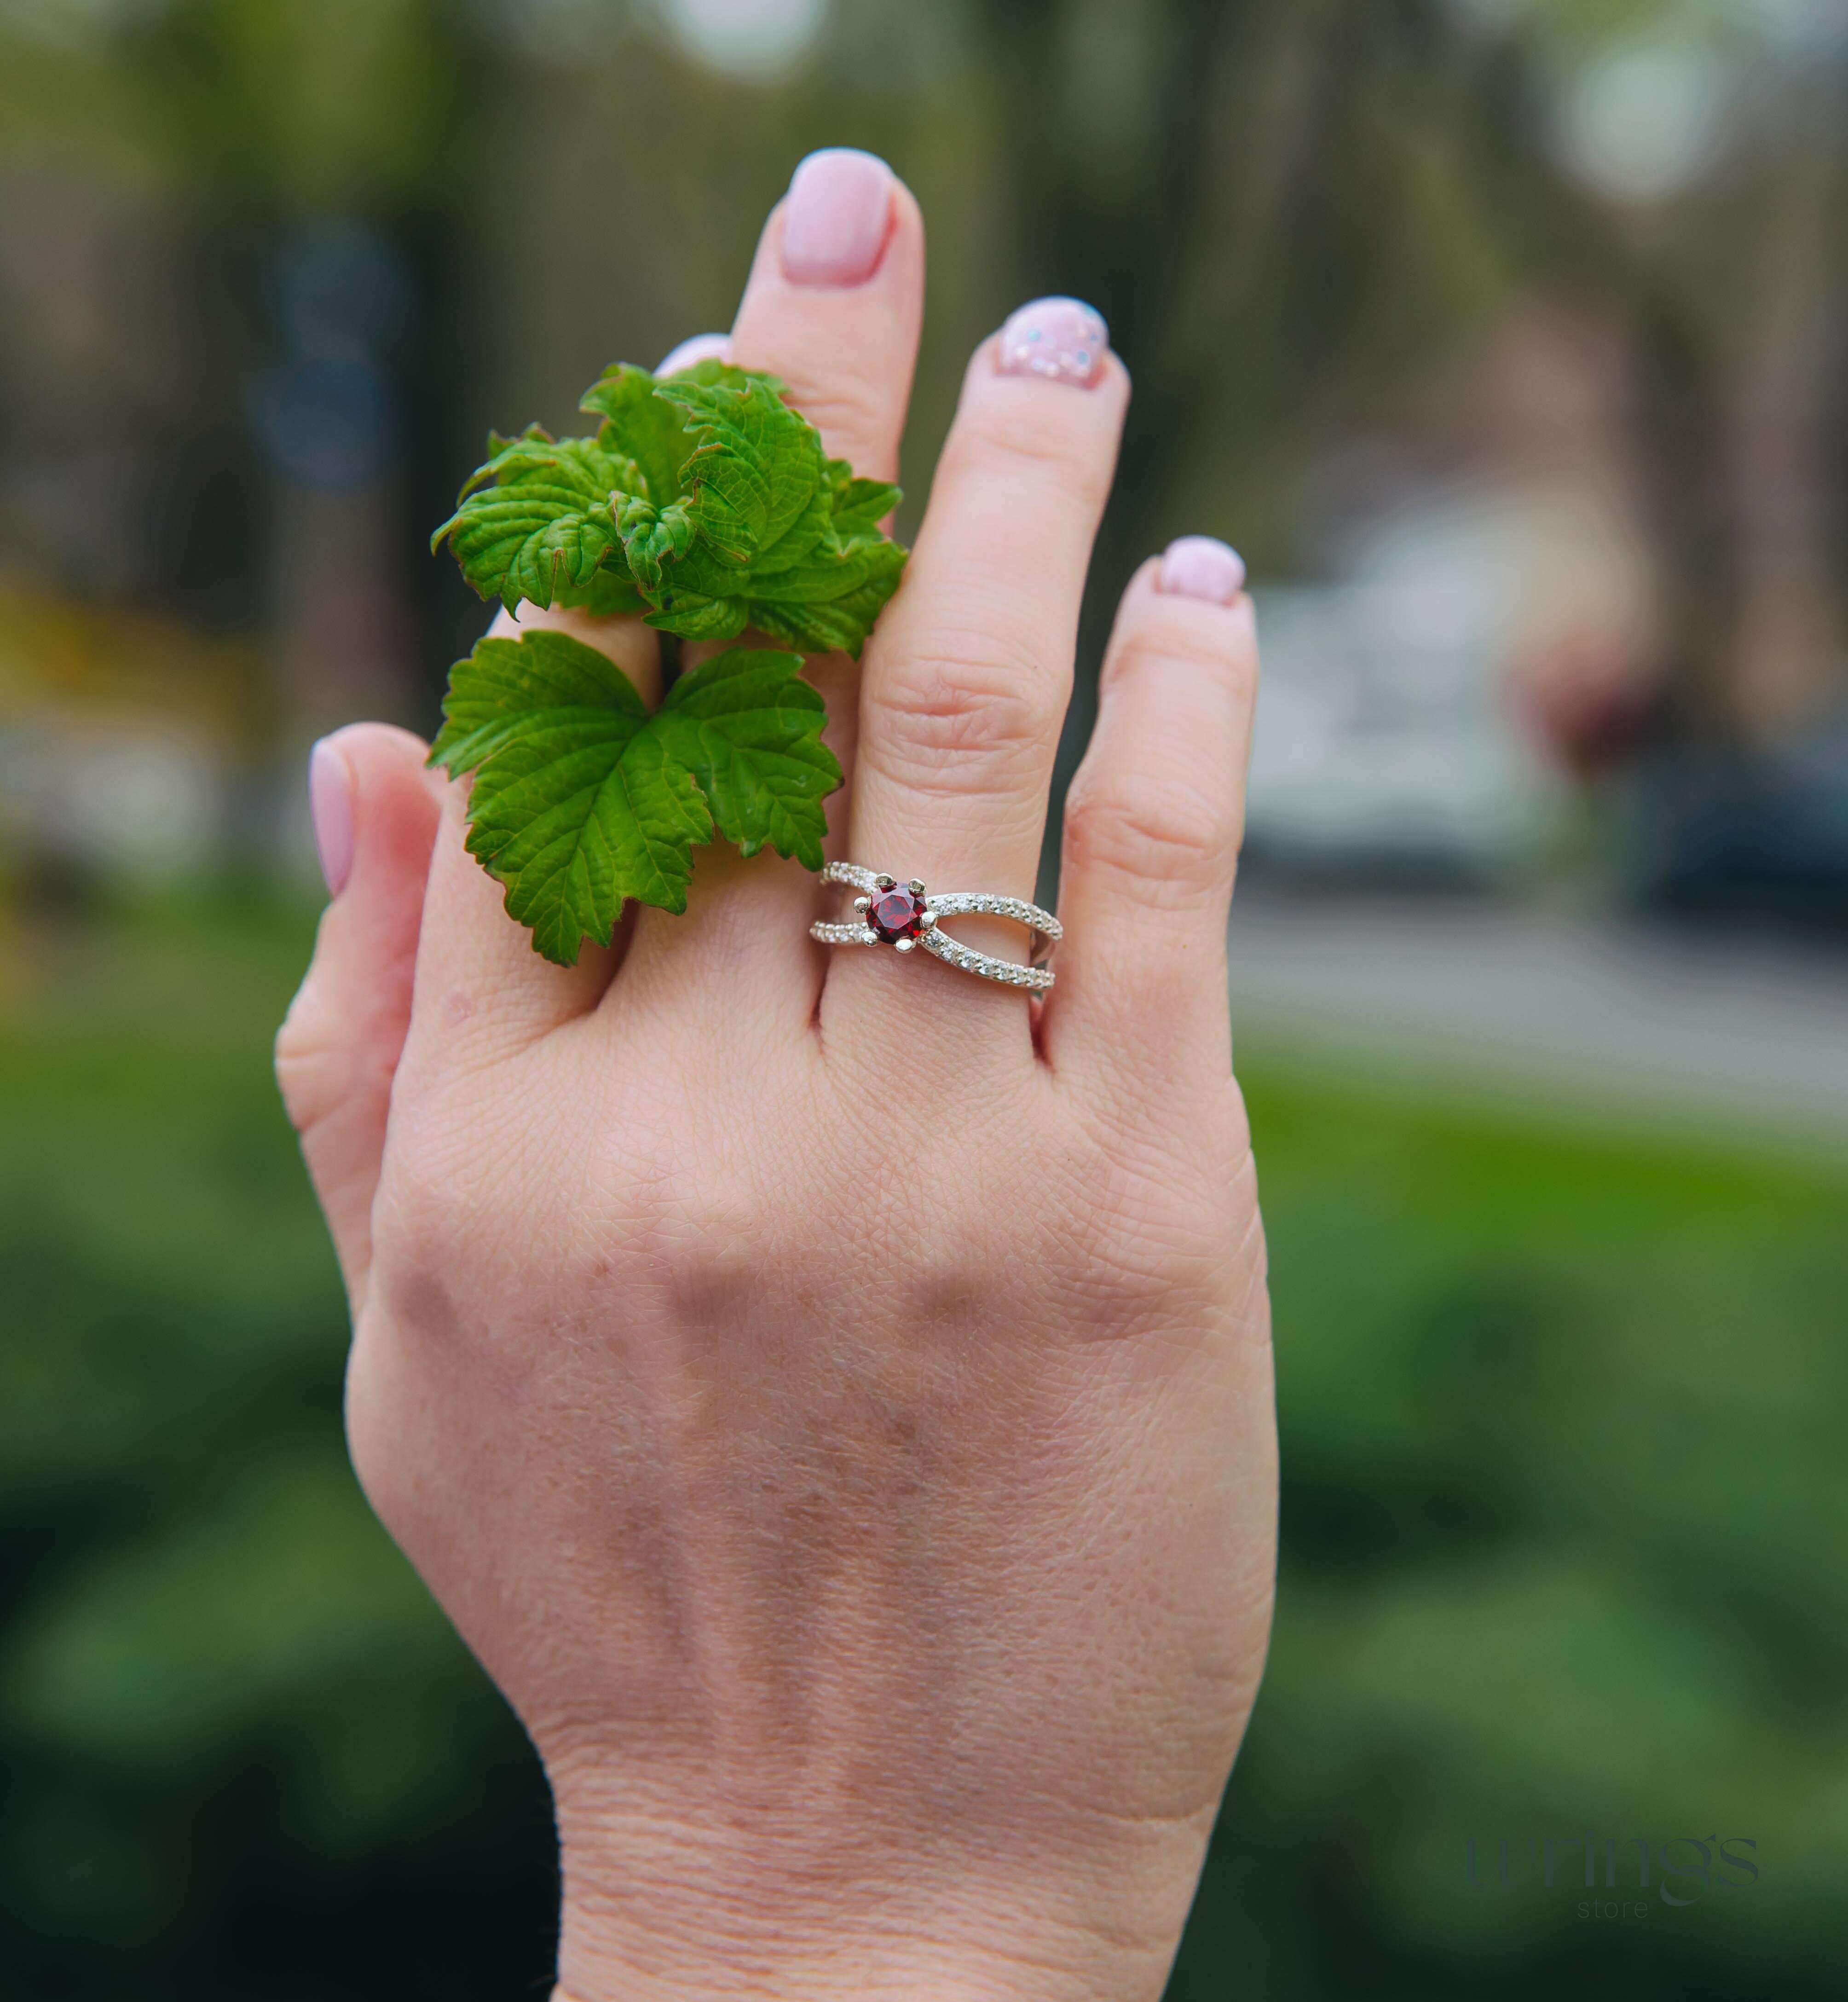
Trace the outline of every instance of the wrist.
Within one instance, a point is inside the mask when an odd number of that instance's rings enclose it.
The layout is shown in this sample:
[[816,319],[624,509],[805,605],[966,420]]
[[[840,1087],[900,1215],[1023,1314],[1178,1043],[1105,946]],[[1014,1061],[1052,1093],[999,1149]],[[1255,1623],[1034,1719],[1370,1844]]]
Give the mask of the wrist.
[[961,1939],[945,1940],[938,1927],[891,1926],[825,1940],[791,1938],[783,1926],[741,1937],[707,1937],[694,1946],[683,1937],[669,1940],[652,1929],[640,1936],[626,1927],[619,1934],[567,1913],[553,2002],[1159,2002],[1173,1958],[1173,1941],[1156,1957],[1114,1948],[1097,1938],[1047,1951],[1041,1934],[1008,1949],[975,1947]]
[[568,1920],[560,1943],[560,1976],[552,2002],[1158,2002],[1173,1956],[1171,1946],[1154,1962],[1106,1948],[1044,1962],[1034,1958],[1031,1941],[1013,1951],[974,1949],[961,1941],[947,1943],[929,1928],[803,1943],[761,1932],[748,1941],[706,1939],[694,1951],[656,1936],[591,1941]]
[[1071,1868],[1069,1856],[1046,1854],[1037,1872],[1024,1872],[999,1842],[979,1844],[954,1868],[925,1843],[890,1850],[860,1827],[841,1827],[835,1839],[661,1826],[565,1839],[561,1849],[562,1904],[556,2002],[1159,2002],[1197,1877],[1203,1837],[1171,1829],[1163,1854],[1109,1874]]

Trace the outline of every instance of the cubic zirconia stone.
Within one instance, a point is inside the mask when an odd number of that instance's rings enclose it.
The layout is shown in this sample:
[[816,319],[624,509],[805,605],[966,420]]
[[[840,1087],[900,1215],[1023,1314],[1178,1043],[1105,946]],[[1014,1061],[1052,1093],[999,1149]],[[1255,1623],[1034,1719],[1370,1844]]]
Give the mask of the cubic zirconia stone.
[[924,909],[924,898],[901,884],[891,888],[873,891],[866,921],[882,941],[890,943],[919,935]]

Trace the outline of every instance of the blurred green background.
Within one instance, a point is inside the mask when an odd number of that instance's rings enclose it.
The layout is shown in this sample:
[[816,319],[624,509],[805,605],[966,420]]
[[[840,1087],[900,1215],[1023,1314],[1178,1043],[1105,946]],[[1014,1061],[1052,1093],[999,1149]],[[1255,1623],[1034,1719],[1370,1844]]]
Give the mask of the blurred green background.
[[[969,348],[1023,297],[1056,288],[1097,302],[1138,385],[1118,491],[1100,544],[1065,763],[1083,747],[1101,621],[1134,563],[1175,532],[1223,533],[1250,559],[1268,650],[1233,998],[1274,1261],[1285,1479],[1281,1596],[1273,1659],[1173,1980],[1176,2002],[1245,1996],[1822,1997],[1841,1992],[1848,1864],[1848,21],[1836,0],[0,0],[0,1993],[28,1997],[461,1998],[545,1992],[556,1887],[545,1790],[520,1732],[364,1507],[338,1430],[344,1317],[334,1266],[267,1073],[269,1041],[308,954],[316,905],[298,759],[319,730],[364,713],[423,727],[483,610],[422,545],[490,424],[564,424],[596,371],[727,323],[762,217],[813,145],[873,147],[919,192],[932,235],[929,315],[907,456],[915,510]],[[1635,1903],[1634,1838],[1756,1842],[1756,1882],[1654,1878],[1647,1917],[1582,1914],[1574,1847],[1547,1889],[1525,1848],[1592,1831],[1629,1845],[1616,1900]]]

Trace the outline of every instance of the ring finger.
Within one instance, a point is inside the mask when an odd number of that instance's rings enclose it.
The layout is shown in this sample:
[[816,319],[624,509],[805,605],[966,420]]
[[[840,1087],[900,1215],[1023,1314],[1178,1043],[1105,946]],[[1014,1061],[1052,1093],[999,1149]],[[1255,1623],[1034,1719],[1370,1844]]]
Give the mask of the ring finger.
[[[942,891],[979,891],[1030,898],[1041,849],[1054,756],[1069,694],[1080,602],[1097,529],[1111,480],[1130,384],[1097,315],[1076,302],[1051,298],[1023,308],[974,357],[908,572],[867,652],[852,803],[849,860]],[[897,1006],[917,1032],[959,1035],[971,1010],[1006,1008],[1027,1031],[1018,992],[936,965],[898,963],[883,950],[836,949],[824,1002],[824,1024],[869,1013],[889,1029]],[[1000,920],[957,919],[957,935],[985,949],[1023,958],[1025,934]]]

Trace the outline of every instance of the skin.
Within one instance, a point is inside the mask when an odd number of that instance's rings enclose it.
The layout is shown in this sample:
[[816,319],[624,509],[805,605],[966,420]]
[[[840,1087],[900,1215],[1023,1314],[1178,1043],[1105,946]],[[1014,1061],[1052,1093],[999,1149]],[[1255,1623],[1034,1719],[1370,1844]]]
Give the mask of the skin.
[[[278,1076],[342,1262],[354,1315],[347,1409],[353,1459],[372,1505],[529,1729],[554,1789],[563,1868],[558,2002],[688,1997],[1157,1997],[1262,1669],[1274,1569],[1275,1446],[1263,1249],[1247,1126],[1231,1067],[1224,949],[1257,667],[1252,609],[1164,593],[1151,561],[1126,591],[1104,668],[1100,720],[1066,811],[1058,984],[1044,1008],[919,955],[814,946],[806,925],[836,901],[794,863],[703,849],[685,916],[645,910],[570,971],[542,961],[462,845],[464,793],[423,769],[424,743],[377,724],[334,736],[354,804],[354,858],[277,1045]],[[1031,895],[1091,542],[1110,483],[1129,383],[1113,357],[1093,388],[998,375],[989,343],[975,356],[910,568],[864,658],[814,662],[850,783],[832,804],[835,853],[933,884]],[[889,237],[873,277],[849,288],[790,284],[772,214],[730,339],[736,360],[779,373],[837,455],[893,476],[922,315],[923,231],[912,197],[894,182]],[[654,636],[562,612],[551,619],[605,647],[654,696]],[[995,919],[953,925],[970,942],[1022,956],[1023,933]]]

